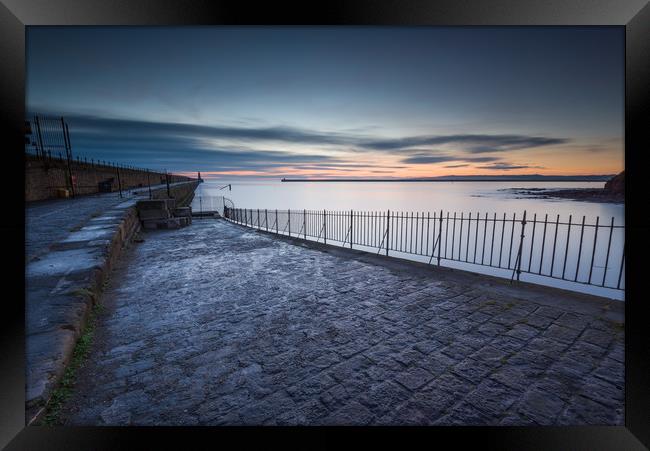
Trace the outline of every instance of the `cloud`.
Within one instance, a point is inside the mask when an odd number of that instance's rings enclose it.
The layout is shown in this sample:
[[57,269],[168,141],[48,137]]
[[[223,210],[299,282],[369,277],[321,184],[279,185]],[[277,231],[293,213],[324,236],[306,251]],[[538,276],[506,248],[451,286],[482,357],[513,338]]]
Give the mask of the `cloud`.
[[221,138],[260,141],[273,141],[310,144],[325,144],[346,145],[355,144],[355,139],[348,135],[331,132],[317,132],[288,127],[265,127],[259,128],[247,127],[211,126],[165,122],[156,122],[109,118],[104,118],[95,116],[67,115],[66,120],[80,132],[91,134],[102,134],[108,131],[112,133],[137,139],[144,136],[159,136],[184,137],[216,139]]
[[410,164],[428,164],[445,162],[452,161],[457,161],[458,159],[457,157],[449,156],[422,155],[421,155],[412,156],[401,160],[403,163]]
[[[79,114],[64,114],[69,124],[74,153],[91,158],[123,162],[153,169],[166,169],[188,171],[201,167],[205,169],[252,170],[274,169],[299,165],[316,170],[334,171],[349,168],[385,170],[390,169],[404,169],[406,166],[382,166],[357,162],[322,151],[316,154],[273,149],[276,145],[282,149],[282,144],[300,144],[307,148],[323,146],[333,147],[340,154],[353,156],[355,152],[378,152],[403,155],[402,164],[430,164],[456,162],[451,167],[461,167],[469,163],[496,163],[483,168],[508,170],[529,167],[499,163],[500,157],[472,155],[490,152],[500,152],[565,143],[567,139],[520,135],[498,135],[476,134],[409,136],[397,139],[376,140],[349,131],[343,132],[329,132],[288,127],[264,127],[214,126],[121,119]],[[424,148],[421,146],[444,146],[452,144],[459,149]]]
[[[256,149],[239,146],[211,146],[204,138],[215,135],[213,128],[183,124],[173,124],[69,115],[65,117],[69,123],[73,153],[88,158],[122,162],[153,169],[170,169],[182,171],[189,171],[201,167],[205,170],[213,168],[235,170],[258,169],[271,169],[296,164],[307,164],[318,165],[326,162],[331,165],[346,164],[346,161],[332,155],[318,154],[303,154],[279,150]],[[266,134],[259,130],[249,135],[268,136],[274,135],[270,131]],[[284,135],[288,140],[299,135],[288,133]],[[274,129],[275,136],[280,136],[280,129]],[[225,134],[237,135],[233,131]]]
[[401,160],[401,162],[408,164],[431,164],[454,161],[463,162],[472,162],[477,163],[499,161],[499,157],[484,157],[462,156],[455,156],[450,154],[442,155],[431,155],[421,152]]
[[416,153],[422,150],[413,147],[428,145],[437,145],[458,144],[461,150],[473,153],[498,152],[569,143],[569,139],[561,138],[506,134],[467,134],[414,136],[395,139],[374,140],[364,136],[348,133],[318,131],[287,127],[257,127],[211,126],[178,123],[156,122],[109,118],[94,116],[70,114],[65,116],[75,129],[87,133],[102,134],[108,131],[137,139],[144,136],[167,136],[215,139],[236,139],[256,141],[271,141],[306,144],[319,144],[349,146],[362,150],[367,150]]
[[542,169],[545,167],[539,166],[525,165],[521,165],[505,163],[493,163],[495,164],[481,166],[482,169],[501,170],[511,170],[520,169],[535,168]]
[[445,168],[454,168],[467,167],[470,165],[468,164],[457,164],[453,165],[447,165],[443,167]]
[[437,135],[408,137],[396,139],[368,141],[359,145],[368,149],[396,151],[424,145],[459,144],[462,149],[471,153],[504,152],[502,151],[516,150],[568,143],[569,139],[543,137],[523,135],[509,135],[499,134],[495,135],[479,134],[460,134],[456,135]]
[[464,157],[459,159],[466,162],[488,162],[497,161],[500,159],[497,157]]

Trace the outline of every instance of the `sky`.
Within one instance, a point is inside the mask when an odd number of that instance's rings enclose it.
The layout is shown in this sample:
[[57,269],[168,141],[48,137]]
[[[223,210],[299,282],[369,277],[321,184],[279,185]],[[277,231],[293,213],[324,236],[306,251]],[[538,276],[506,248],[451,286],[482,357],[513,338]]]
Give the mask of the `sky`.
[[217,178],[350,177],[376,178],[531,174],[562,175],[616,174],[624,168],[624,28],[614,27],[207,27],[27,27],[27,114],[64,116],[69,124],[73,155],[153,168]]

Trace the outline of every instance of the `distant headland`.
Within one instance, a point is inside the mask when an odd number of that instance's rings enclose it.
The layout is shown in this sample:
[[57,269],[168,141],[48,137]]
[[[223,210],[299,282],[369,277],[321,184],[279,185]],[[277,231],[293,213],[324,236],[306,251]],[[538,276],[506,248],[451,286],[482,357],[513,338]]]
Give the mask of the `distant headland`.
[[533,196],[541,198],[560,198],[581,201],[608,203],[624,203],[625,197],[625,170],[608,180],[602,188],[555,189],[533,188],[524,189],[514,188],[503,190],[513,192],[514,194],[526,196]]
[[433,177],[415,178],[313,178],[282,178],[281,182],[447,182],[451,181],[456,182],[475,182],[479,181],[490,182],[529,181],[554,182],[567,182],[571,181],[582,182],[605,182],[613,178],[615,174],[605,175],[594,175],[572,176],[530,174],[532,175],[504,175],[500,176],[490,175],[480,175],[458,176],[454,175]]

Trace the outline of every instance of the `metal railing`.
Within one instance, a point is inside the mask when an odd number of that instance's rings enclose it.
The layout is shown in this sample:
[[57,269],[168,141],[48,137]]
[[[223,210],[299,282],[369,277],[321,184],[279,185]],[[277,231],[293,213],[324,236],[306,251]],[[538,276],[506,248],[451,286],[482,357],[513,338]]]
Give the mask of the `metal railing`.
[[185,179],[189,180],[192,178],[168,172],[165,170],[154,170],[127,164],[92,158],[82,155],[77,152],[73,156],[69,128],[64,117],[58,117],[35,115],[25,120],[25,154],[47,162],[58,162],[67,164],[69,177],[73,177],[70,168],[70,164],[87,165],[94,167],[103,167],[118,170],[129,170],[150,173],[152,177],[157,176],[169,176],[172,182],[178,179]]
[[560,221],[560,215],[550,219],[548,213],[543,219],[535,214],[532,219],[525,212],[518,218],[516,214],[509,215],[436,212],[432,213],[418,212],[338,211],[245,209],[226,207],[223,216],[231,222],[275,233],[303,239],[349,247],[357,246],[363,250],[375,250],[386,255],[407,254],[428,258],[428,263],[453,261],[511,271],[510,278],[520,280],[522,273],[619,290],[624,290],[625,243],[624,238],[624,225],[616,224],[613,216],[608,223],[601,223],[599,217],[592,223],[587,223],[585,215],[578,223],[570,215],[567,221]]
[[234,209],[234,203],[229,199],[223,196],[203,195],[201,191],[194,196],[191,207],[193,212],[196,216],[210,216],[217,212],[220,216],[224,216],[224,210],[227,208]]

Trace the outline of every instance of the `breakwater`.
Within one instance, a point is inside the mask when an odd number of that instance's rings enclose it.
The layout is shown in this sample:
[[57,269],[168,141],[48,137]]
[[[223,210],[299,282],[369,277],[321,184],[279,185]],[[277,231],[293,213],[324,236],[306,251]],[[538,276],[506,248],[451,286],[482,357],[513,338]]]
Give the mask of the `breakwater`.
[[[152,190],[152,199],[165,199],[169,197],[175,199],[175,205],[178,207],[185,207],[190,206],[194,197],[196,188],[200,183],[196,180],[191,180],[185,183],[175,183],[174,185],[170,185],[169,196],[167,194],[167,190],[164,188],[159,188],[155,190]],[[143,188],[142,193],[147,193],[147,188]]]

